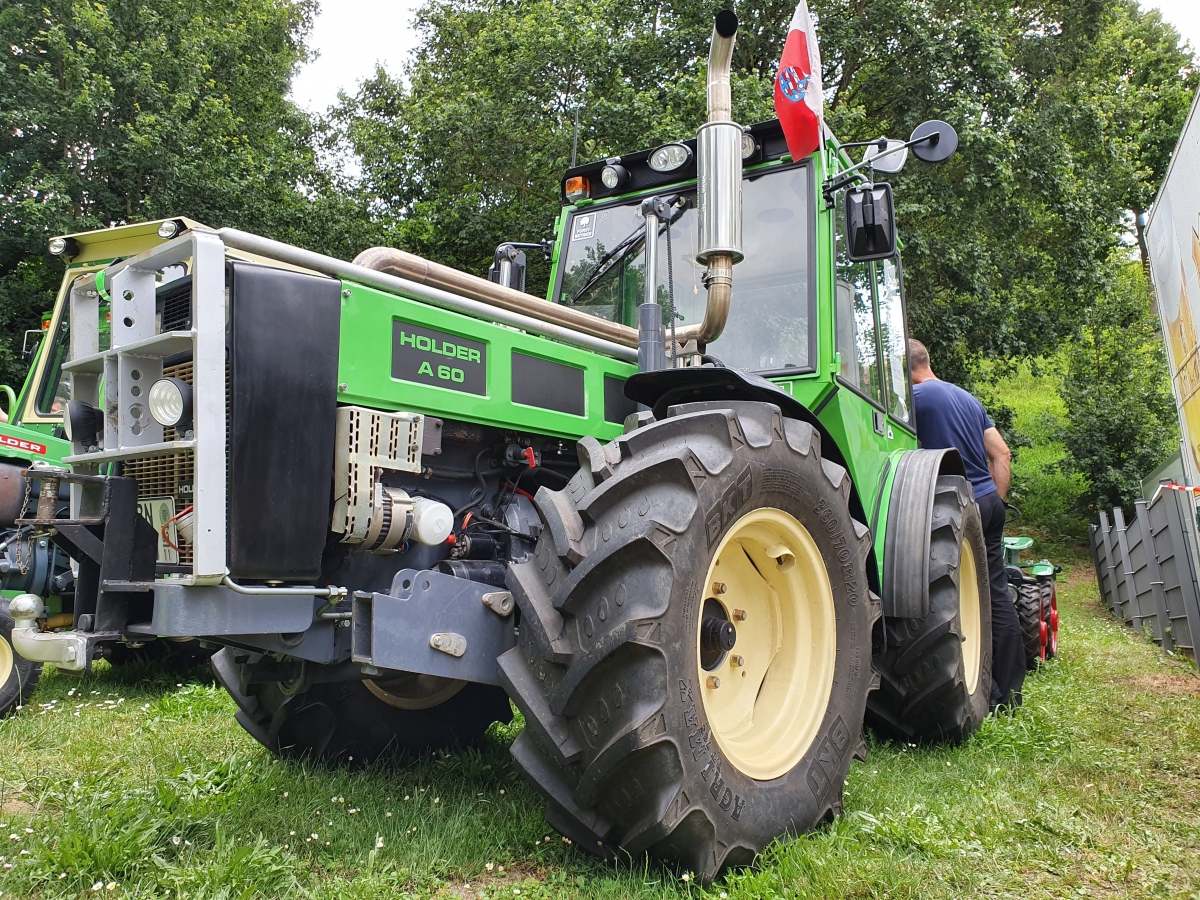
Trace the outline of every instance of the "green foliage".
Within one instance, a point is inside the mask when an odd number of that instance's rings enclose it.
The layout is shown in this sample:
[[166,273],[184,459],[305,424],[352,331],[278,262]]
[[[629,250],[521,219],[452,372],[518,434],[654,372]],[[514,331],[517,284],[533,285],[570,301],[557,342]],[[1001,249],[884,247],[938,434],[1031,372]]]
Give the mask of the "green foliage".
[[[1063,471],[1069,457],[1061,437],[1067,422],[1067,411],[1060,394],[1066,359],[1061,353],[1048,360],[1042,359],[1019,365],[1003,375],[993,375],[986,389],[981,393],[990,412],[993,407],[986,397],[990,394],[1011,412],[1011,432],[997,422],[1013,450],[1013,478],[1009,499],[1020,511],[1019,516],[1010,517],[1008,532],[1022,533],[1031,527],[1046,533],[1079,539],[1085,535],[1088,518],[1084,513],[1082,500],[1089,487],[1083,473]],[[1013,432],[1021,439],[1014,441]]]
[[63,269],[45,253],[48,236],[180,214],[214,226],[233,225],[321,249],[344,253],[360,242],[350,207],[316,159],[323,132],[309,117],[285,99],[293,70],[307,56],[303,41],[315,3],[310,0],[218,0],[199,5],[189,0],[117,0],[104,4],[67,0],[0,4],[0,196],[0,380],[20,384],[24,367],[18,358],[20,333],[51,305]]
[[1089,485],[1087,500],[1091,510],[1127,506],[1140,495],[1140,480],[1178,447],[1178,425],[1157,318],[1150,311],[1148,281],[1140,264],[1119,261],[1112,264],[1114,289],[1085,312],[1084,326],[1066,350],[1067,368],[1061,390],[1069,416],[1061,438],[1071,454],[1067,470],[1082,473]]

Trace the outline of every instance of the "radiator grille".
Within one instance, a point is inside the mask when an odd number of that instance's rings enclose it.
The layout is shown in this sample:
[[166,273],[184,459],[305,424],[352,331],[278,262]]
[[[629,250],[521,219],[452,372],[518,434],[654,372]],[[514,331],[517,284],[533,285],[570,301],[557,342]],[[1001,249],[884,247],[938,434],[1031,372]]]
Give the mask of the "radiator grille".
[[[188,450],[183,452],[126,461],[123,465],[123,475],[137,479],[139,498],[172,496],[175,501],[175,509],[177,514],[192,505],[195,469],[193,452]],[[193,562],[193,545],[183,542],[181,538],[178,542],[180,552],[179,561],[180,566],[191,566]]]
[[[139,498],[160,497],[174,497],[176,514],[180,513],[193,503],[195,469],[193,451],[188,450],[170,454],[125,461],[122,468],[123,475],[137,479]],[[192,385],[193,364],[190,360],[173,366],[164,367],[163,377],[176,377]],[[179,566],[190,567],[194,561],[193,547],[180,538],[177,542],[179,547]],[[164,441],[179,440],[174,428],[168,427],[164,429]]]

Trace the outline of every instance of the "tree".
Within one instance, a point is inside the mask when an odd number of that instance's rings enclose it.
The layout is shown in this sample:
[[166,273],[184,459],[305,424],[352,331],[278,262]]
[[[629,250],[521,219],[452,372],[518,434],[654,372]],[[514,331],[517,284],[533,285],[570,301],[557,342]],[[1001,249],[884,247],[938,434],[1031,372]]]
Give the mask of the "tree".
[[173,215],[187,216],[214,226],[232,225],[327,250],[348,253],[362,221],[318,163],[315,149],[322,135],[316,123],[286,99],[293,71],[306,54],[304,40],[312,13],[313,0],[115,0],[105,5],[77,0],[4,3],[0,10],[0,191],[0,379],[19,384],[25,365],[16,357],[21,332],[51,305],[63,267],[45,253],[48,236]]
[[1178,447],[1178,424],[1157,318],[1149,309],[1150,287],[1143,267],[1121,255],[1110,262],[1114,289],[1085,313],[1085,323],[1066,351],[1068,366],[1061,392],[1069,413],[1062,437],[1071,455],[1067,469],[1081,473],[1089,480],[1088,511],[1119,506],[1127,508],[1141,495],[1141,479]]
[[[829,123],[844,141],[907,135],[921,120],[943,117],[957,127],[961,140],[959,156],[937,169],[914,164],[896,178],[911,322],[948,377],[969,382],[981,358],[1031,357],[1052,351],[1081,326],[1080,312],[1112,290],[1107,261],[1124,236],[1127,211],[1143,208],[1163,172],[1197,78],[1191,56],[1156,12],[1141,12],[1135,0],[813,0],[822,51]],[[377,197],[404,247],[480,273],[499,240],[542,237],[558,209],[558,182],[569,161],[574,109],[579,106],[582,158],[594,159],[689,135],[703,119],[704,73],[713,6],[684,0],[616,4],[609,0],[434,0],[419,15],[423,41],[402,82],[380,72],[353,98],[345,98],[338,116],[363,164],[365,190]],[[791,0],[736,5],[742,23],[735,55],[735,117],[746,122],[770,118],[774,71],[794,4]]]

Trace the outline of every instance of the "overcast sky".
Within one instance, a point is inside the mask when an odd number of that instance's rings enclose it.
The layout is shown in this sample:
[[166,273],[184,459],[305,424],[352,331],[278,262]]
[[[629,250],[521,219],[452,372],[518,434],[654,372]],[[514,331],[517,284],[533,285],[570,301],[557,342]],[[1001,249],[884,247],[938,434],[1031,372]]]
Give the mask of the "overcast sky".
[[[311,46],[319,52],[319,57],[304,67],[295,79],[292,95],[294,100],[311,111],[322,112],[336,101],[338,90],[353,92],[357,84],[373,73],[376,62],[381,63],[390,73],[399,74],[406,56],[416,44],[416,35],[410,23],[421,0],[324,0],[311,34]],[[1157,7],[1191,44],[1193,50],[1200,50],[1200,0],[1142,0],[1143,7]]]

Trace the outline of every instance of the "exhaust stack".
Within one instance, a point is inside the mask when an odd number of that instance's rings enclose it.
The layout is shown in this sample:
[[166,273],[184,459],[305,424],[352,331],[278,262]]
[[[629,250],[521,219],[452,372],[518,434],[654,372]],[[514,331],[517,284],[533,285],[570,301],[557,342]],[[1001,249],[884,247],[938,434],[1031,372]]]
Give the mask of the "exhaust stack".
[[731,64],[738,23],[733,11],[723,10],[716,15],[710,49],[707,88],[708,117],[697,133],[697,165],[698,251],[695,260],[706,267],[704,278],[708,292],[705,315],[702,323],[679,330],[679,341],[695,339],[701,348],[722,333],[728,315],[732,284],[732,266],[743,259],[742,244],[742,127],[732,121]]

